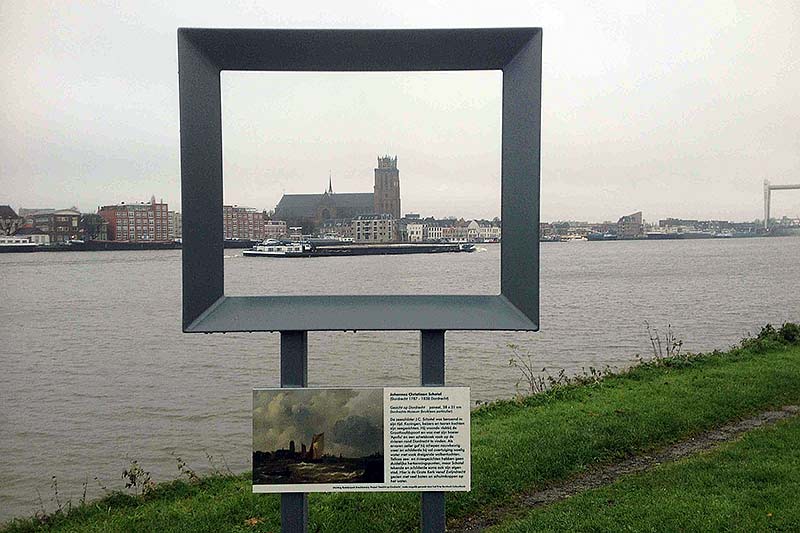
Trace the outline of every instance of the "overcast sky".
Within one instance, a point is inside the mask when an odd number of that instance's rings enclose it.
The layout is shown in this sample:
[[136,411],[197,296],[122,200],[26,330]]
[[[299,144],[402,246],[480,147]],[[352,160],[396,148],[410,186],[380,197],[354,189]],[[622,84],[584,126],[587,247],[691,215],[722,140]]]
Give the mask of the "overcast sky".
[[[216,2],[127,2],[119,6],[90,2],[0,1],[0,110],[0,202],[17,207],[78,207],[89,212],[102,204],[162,197],[174,207],[180,204],[176,30],[180,26],[280,28],[399,28],[536,26],[544,27],[542,186],[542,219],[616,220],[620,215],[641,210],[649,221],[668,216],[749,220],[762,216],[762,180],[778,183],[800,182],[800,2],[598,2],[427,2]],[[499,74],[471,73],[366,74],[228,73],[223,74],[225,202],[271,209],[284,192],[322,192],[331,173],[335,190],[342,192],[370,191],[377,155],[398,154],[404,212],[486,218],[499,214]],[[800,215],[800,192],[773,193],[773,215]]]

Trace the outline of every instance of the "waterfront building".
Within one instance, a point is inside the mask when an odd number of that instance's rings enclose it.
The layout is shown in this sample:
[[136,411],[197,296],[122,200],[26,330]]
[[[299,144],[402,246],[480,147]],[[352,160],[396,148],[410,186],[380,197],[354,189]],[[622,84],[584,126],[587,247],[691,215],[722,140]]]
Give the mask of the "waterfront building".
[[168,211],[168,221],[169,223],[168,236],[170,240],[178,240],[182,238],[182,216],[180,212],[172,211]]
[[78,239],[80,231],[79,225],[81,213],[75,208],[61,210],[49,209],[36,212],[31,212],[31,210],[26,210],[25,218],[27,223],[38,228],[48,234],[51,243],[64,243],[74,239]]
[[104,241],[108,240],[108,223],[99,214],[93,214],[83,213],[81,216],[79,226],[80,232],[80,238],[85,241]]
[[422,222],[414,222],[406,224],[406,230],[407,238],[409,242],[421,242],[424,240],[425,236],[424,232],[425,226]]
[[265,220],[264,225],[264,239],[281,239],[286,237],[289,235],[287,222],[282,220]]
[[629,215],[627,215],[620,218],[617,224],[618,227],[617,234],[620,238],[627,239],[638,238],[644,236],[644,227],[643,223],[642,212],[640,211]]
[[479,238],[484,241],[499,241],[501,237],[501,227],[491,222],[485,221],[481,221],[479,224]]
[[443,239],[443,227],[439,225],[434,221],[433,223],[429,223],[425,228],[426,232],[424,240],[433,241],[437,241]]
[[395,219],[389,214],[371,214],[367,215],[359,215],[352,220],[352,234],[353,238],[356,243],[385,243],[392,242],[396,239],[395,228]]
[[136,242],[162,242],[169,241],[169,218],[168,204],[161,202],[157,202],[153,196],[149,203],[128,204],[122,203],[114,205],[103,206],[98,209],[98,213],[108,224],[107,231],[109,240]]
[[16,237],[26,239],[30,242],[41,245],[50,245],[50,237],[48,233],[41,229],[30,225],[25,225],[16,231],[14,235]]
[[329,220],[322,223],[322,225],[319,229],[319,233],[321,237],[334,239],[339,238],[352,238],[352,221],[350,220],[334,219],[336,220]]
[[612,235],[616,236],[616,233],[618,228],[618,224],[608,221],[600,223],[594,223],[590,225],[590,233],[594,234],[605,235]]
[[263,212],[251,208],[227,205],[223,205],[223,222],[224,238],[229,239],[247,239],[260,241],[264,239],[264,227]]
[[332,223],[349,224],[357,216],[367,214],[391,214],[394,220],[400,219],[400,195],[399,172],[397,165],[397,157],[384,156],[378,158],[378,167],[374,169],[374,179],[373,192],[340,193],[334,192],[330,176],[327,189],[321,194],[284,194],[275,209],[274,215],[278,219],[286,221],[289,226],[302,226],[306,233],[320,232],[323,225]]
[[473,220],[466,224],[466,237],[465,237],[468,241],[473,242],[477,241],[480,235],[480,225],[477,221]]
[[446,220],[443,229],[443,239],[451,241],[467,241],[469,234],[469,223],[462,219],[456,220],[450,219]]
[[749,234],[758,232],[760,226],[756,223],[741,223],[719,220],[700,220],[688,219],[669,218],[660,220],[658,226],[664,233],[685,233],[698,232],[714,234],[727,234],[731,235],[736,234],[745,233]]
[[27,208],[21,207],[18,212],[19,212],[19,216],[25,218],[25,224],[31,224],[32,222],[30,216],[34,214],[54,213],[57,210],[53,208]]
[[[409,226],[415,224],[422,224],[424,234],[425,223],[419,213],[406,213],[402,218],[396,221],[397,240],[401,242],[417,242],[420,240],[420,236],[409,233]],[[418,229],[413,232],[418,233]]]
[[445,240],[452,241],[457,240],[458,230],[457,226],[459,222],[455,219],[447,218],[445,219],[437,220],[437,224],[441,229],[441,238]]
[[24,218],[16,213],[9,205],[0,205],[0,235],[13,235],[24,223]]

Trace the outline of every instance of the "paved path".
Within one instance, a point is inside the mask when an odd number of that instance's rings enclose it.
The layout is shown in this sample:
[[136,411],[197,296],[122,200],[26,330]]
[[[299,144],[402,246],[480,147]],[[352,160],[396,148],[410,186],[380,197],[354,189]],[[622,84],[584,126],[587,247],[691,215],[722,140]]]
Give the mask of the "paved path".
[[593,468],[586,472],[570,479],[542,490],[521,493],[506,505],[482,512],[480,516],[460,520],[452,523],[446,530],[453,532],[478,532],[528,510],[551,504],[578,493],[608,485],[623,476],[644,471],[662,463],[671,462],[711,449],[723,443],[737,439],[744,433],[755,428],[773,424],[778,421],[800,415],[800,406],[790,405],[774,411],[767,411],[750,418],[734,422],[650,453],[633,456],[620,462]]

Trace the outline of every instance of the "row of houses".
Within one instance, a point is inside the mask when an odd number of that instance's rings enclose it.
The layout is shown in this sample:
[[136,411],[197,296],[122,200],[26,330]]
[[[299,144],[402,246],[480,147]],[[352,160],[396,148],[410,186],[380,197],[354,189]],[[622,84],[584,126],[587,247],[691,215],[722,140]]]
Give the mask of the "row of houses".
[[0,206],[0,234],[17,236],[34,243],[44,245],[65,243],[76,240],[93,241],[162,242],[179,239],[182,231],[181,214],[168,209],[168,204],[153,199],[149,202],[111,205],[99,207],[97,213],[82,213],[76,208],[61,209],[47,208],[20,208],[17,214],[9,205]]
[[608,221],[597,223],[593,223],[582,221],[557,221],[549,223],[544,222],[540,223],[540,235],[544,240],[553,237],[587,237],[594,234],[605,235],[613,235],[620,238],[629,239],[639,238],[645,235],[645,225],[641,211],[620,217],[617,222]]
[[[41,209],[21,208],[18,215],[10,206],[0,206],[0,234],[18,236],[42,245],[64,243],[75,240],[94,241],[161,242],[179,240],[182,234],[182,218],[180,213],[169,209],[168,203],[153,198],[148,202],[122,203],[98,207],[97,213],[81,213],[77,208],[61,209]],[[408,214],[397,220],[390,214],[361,214],[349,219],[336,219],[323,222],[318,232],[319,237],[347,238],[364,243],[457,241],[479,241],[492,242],[501,240],[500,221],[422,218],[417,214]],[[223,222],[223,237],[227,239],[260,241],[266,239],[298,238],[306,228],[289,226],[285,220],[276,220],[263,211],[236,205],[225,205],[222,210]]]
[[390,214],[360,214],[352,217],[323,220],[313,228],[302,226],[290,226],[287,221],[270,218],[267,213],[251,208],[234,206],[223,206],[223,228],[225,239],[248,239],[252,240],[294,238],[307,234],[309,229],[315,229],[314,234],[319,237],[353,239],[357,243],[415,242],[456,241],[476,241],[495,242],[501,239],[500,221],[477,220],[421,218],[418,214],[408,214],[397,220]]
[[609,237],[615,239],[625,239],[656,238],[662,235],[683,234],[732,235],[740,236],[755,235],[760,232],[761,225],[760,221],[746,222],[734,222],[719,220],[701,220],[670,218],[659,220],[657,225],[648,223],[643,219],[642,212],[638,211],[634,213],[620,217],[617,222],[608,221],[599,223],[593,223],[581,221],[560,221],[549,223],[544,222],[540,223],[540,235],[545,241],[554,238],[592,238]]
[[465,241],[474,242],[478,241],[491,242],[498,242],[501,238],[501,229],[499,221],[475,220],[468,221],[451,219],[438,220],[432,218],[423,220],[406,222],[405,228],[408,242],[439,241],[443,240],[452,241]]
[[[76,240],[93,241],[160,242],[179,240],[182,235],[182,217],[180,212],[170,210],[168,204],[153,197],[149,202],[122,203],[98,207],[97,213],[82,213],[76,208],[61,209],[47,208],[20,208],[18,214],[8,205],[0,205],[0,234],[24,237],[30,242],[45,245],[63,243]],[[288,236],[288,229],[284,221],[265,220],[264,213],[253,209],[234,206],[223,206],[224,237],[228,239],[245,239],[260,240],[266,238],[279,238]]]
[[17,214],[9,205],[1,205],[0,210],[0,235],[12,235],[20,239],[37,244],[44,245],[67,242],[82,238],[86,230],[87,221],[84,215],[74,208],[64,209],[28,209],[22,208]]

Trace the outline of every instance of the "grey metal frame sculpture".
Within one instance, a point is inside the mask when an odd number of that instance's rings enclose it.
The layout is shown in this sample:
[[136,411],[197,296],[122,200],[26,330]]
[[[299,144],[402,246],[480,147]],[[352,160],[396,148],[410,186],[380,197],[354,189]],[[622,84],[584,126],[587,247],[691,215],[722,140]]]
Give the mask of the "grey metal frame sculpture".
[[[308,330],[420,330],[420,383],[427,386],[445,385],[445,330],[537,330],[539,317],[539,212],[542,31],[538,28],[425,30],[269,30],[180,28],[178,32],[183,238],[183,332],[281,331],[281,387],[307,387]],[[222,193],[223,189],[220,72],[224,70],[289,71],[423,71],[500,69],[503,73],[501,200],[502,231],[501,266],[501,294],[494,296],[224,296]],[[307,531],[308,509],[305,493],[281,494],[282,531]],[[443,492],[423,492],[421,526],[423,532],[445,531],[445,501]]]
[[[347,330],[537,330],[539,314],[539,204],[541,96],[541,32],[540,28],[424,30],[268,30],[179,28],[178,32],[183,238],[183,331],[192,332]],[[224,70],[289,71],[393,71],[496,70],[503,71],[501,214],[502,218],[501,293],[495,296],[256,296],[230,297],[224,296],[222,195],[223,191],[220,72]]]

